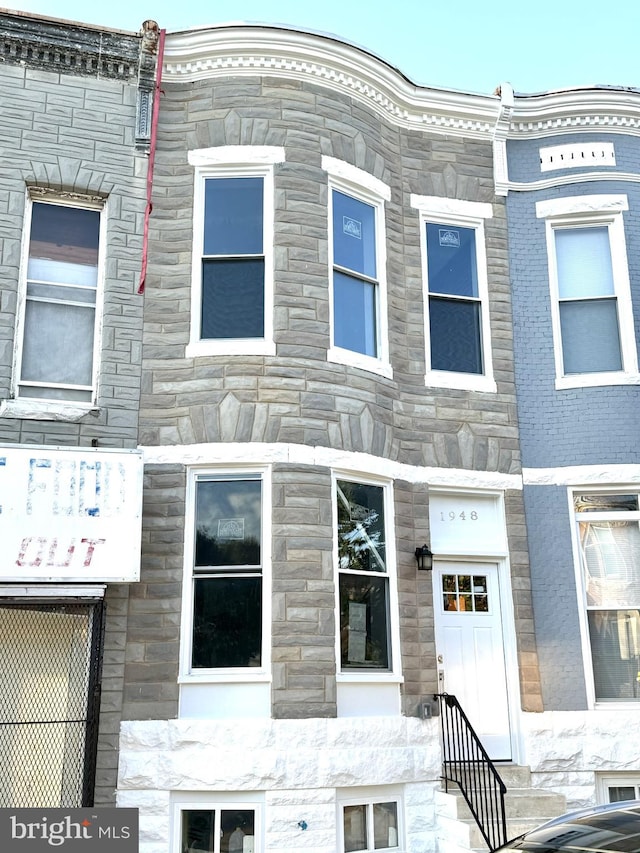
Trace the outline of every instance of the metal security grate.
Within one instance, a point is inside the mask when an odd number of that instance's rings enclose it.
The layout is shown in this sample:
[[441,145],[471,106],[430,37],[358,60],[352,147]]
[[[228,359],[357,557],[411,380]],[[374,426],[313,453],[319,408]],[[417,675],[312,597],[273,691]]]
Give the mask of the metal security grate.
[[0,807],[77,807],[93,805],[93,799],[102,653],[103,602],[29,604],[21,602],[0,604]]

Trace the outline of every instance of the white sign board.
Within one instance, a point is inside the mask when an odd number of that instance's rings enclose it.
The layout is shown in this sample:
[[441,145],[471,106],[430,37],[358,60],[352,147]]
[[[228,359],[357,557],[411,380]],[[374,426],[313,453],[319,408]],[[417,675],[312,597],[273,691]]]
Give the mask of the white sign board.
[[459,493],[441,494],[431,492],[429,498],[429,506],[431,549],[435,555],[494,555],[506,553],[508,548],[501,501],[498,496],[479,494],[463,494]]
[[139,579],[140,561],[143,464],[142,454],[136,451],[122,451],[29,447],[0,447],[0,581],[135,581]]

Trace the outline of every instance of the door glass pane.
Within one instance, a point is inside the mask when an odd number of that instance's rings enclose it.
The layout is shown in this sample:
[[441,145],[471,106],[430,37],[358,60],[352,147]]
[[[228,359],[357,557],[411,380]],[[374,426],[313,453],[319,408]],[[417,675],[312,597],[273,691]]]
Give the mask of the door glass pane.
[[257,667],[261,666],[261,643],[262,627],[261,612],[262,578],[254,576],[240,576],[232,577],[220,576],[195,579],[192,664],[194,668]]
[[446,574],[442,576],[443,606],[444,611],[475,612],[489,612],[487,579],[486,575],[469,575],[465,574],[457,575]]
[[208,178],[205,183],[204,240],[204,255],[224,255],[263,254],[263,179],[259,177]]
[[477,262],[476,258],[475,229],[462,227],[428,223],[426,227],[429,293],[433,294],[478,297]]
[[260,338],[264,336],[264,259],[252,259],[202,260],[202,273],[201,339]]
[[592,227],[594,228],[558,229],[554,231],[557,263],[559,295],[561,299],[613,295],[614,289],[608,227]]
[[616,299],[605,299],[576,302],[561,302],[560,307],[560,318],[562,341],[564,374],[570,374],[615,371],[622,369],[621,349],[618,325],[617,304]]
[[221,810],[220,842],[220,853],[253,853],[254,849],[255,828],[254,810]]
[[640,700],[640,609],[588,611],[588,618],[596,697],[597,700]]
[[335,345],[352,351],[375,357],[377,353],[376,324],[376,285],[370,282],[345,275],[336,271],[334,275],[334,341]]
[[395,802],[373,803],[374,843],[374,849],[377,850],[393,848],[398,846],[398,836],[397,805]]
[[195,563],[196,567],[235,566],[261,566],[261,496],[262,484],[260,479],[249,480],[233,479],[229,480],[198,480],[196,490],[196,552]]
[[354,853],[354,851],[363,851],[367,849],[367,814],[365,805],[352,805],[350,806],[345,806],[343,811],[344,845],[345,853]]
[[333,242],[334,264],[376,279],[375,207],[335,190],[333,190]]
[[431,297],[429,301],[429,313],[431,348],[431,369],[476,374],[483,374],[480,319],[480,303]]

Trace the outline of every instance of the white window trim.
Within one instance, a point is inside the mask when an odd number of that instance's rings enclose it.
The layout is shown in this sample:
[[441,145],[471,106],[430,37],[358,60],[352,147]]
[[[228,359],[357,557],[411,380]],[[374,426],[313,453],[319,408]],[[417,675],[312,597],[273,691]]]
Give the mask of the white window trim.
[[398,853],[402,853],[406,848],[406,835],[404,807],[404,792],[402,786],[369,786],[338,790],[336,796],[337,815],[336,819],[338,842],[337,851],[344,851],[344,827],[343,810],[345,806],[358,805],[371,806],[376,803],[395,802],[397,807],[398,833],[398,847],[382,848]]
[[[100,362],[104,305],[105,255],[106,257],[108,201],[76,195],[57,194],[53,192],[40,192],[27,188],[25,197],[24,224],[22,239],[20,270],[14,352],[12,371],[12,389],[13,399],[4,401],[0,407],[0,417],[64,421],[77,421],[92,411],[96,411],[99,391]],[[55,204],[80,209],[97,210],[100,214],[98,261],[94,323],[94,335],[92,381],[92,396],[89,402],[49,400],[19,396],[19,377],[21,369],[25,323],[27,274],[33,206],[34,202]]]
[[[410,205],[419,212],[423,286],[425,358],[426,367],[425,386],[447,388],[497,393],[497,385],[494,379],[490,327],[488,277],[484,221],[493,217],[493,204],[411,194]],[[429,314],[429,296],[426,233],[426,223],[438,223],[475,229],[476,256],[478,283],[478,295],[480,303],[482,350],[484,373],[480,375],[431,369],[431,356]]]
[[[222,354],[229,355],[275,355],[274,326],[274,220],[275,210],[274,165],[285,162],[285,148],[273,146],[221,146],[216,148],[192,150],[188,152],[188,163],[195,167],[194,186],[192,273],[190,340],[185,351],[186,358]],[[229,177],[259,177],[263,179],[263,244],[264,266],[264,336],[260,338],[205,340],[200,339],[202,284],[202,261],[204,234],[204,190],[206,178]]]
[[[391,194],[389,186],[369,173],[348,163],[329,156],[322,156],[322,168],[328,174],[328,223],[329,273],[329,301],[331,340],[327,356],[328,361],[356,367],[392,379],[393,373],[389,358],[388,319],[386,236],[384,202],[390,200]],[[377,276],[376,299],[376,322],[378,357],[372,357],[334,345],[333,272],[333,193],[334,189],[371,206],[375,212],[376,265]]]
[[182,853],[182,812],[193,810],[254,810],[255,853],[261,853],[264,849],[264,826],[263,822],[264,796],[254,792],[241,792],[235,793],[219,791],[211,792],[171,792],[171,830],[170,835],[172,839],[171,848],[172,853]]
[[621,772],[617,771],[607,772],[596,772],[596,792],[597,802],[601,804],[606,804],[610,803],[608,792],[609,787],[629,787],[633,786],[636,790],[640,789],[640,774],[637,770]]
[[[582,387],[593,387],[609,385],[634,385],[640,383],[634,326],[623,217],[623,212],[629,209],[627,195],[589,195],[536,202],[536,217],[545,220],[549,280],[551,299],[552,325],[556,373],[555,388],[559,390]],[[608,229],[614,285],[614,295],[616,299],[621,349],[622,370],[596,373],[574,374],[564,374],[555,243],[555,229],[587,227],[604,225]]]
[[[395,543],[395,524],[393,482],[389,480],[339,469],[332,469],[331,476],[333,527],[333,560],[335,568],[336,628],[336,681],[343,683],[367,683],[374,684],[403,682],[399,624],[399,609],[396,548]],[[386,560],[388,587],[389,592],[388,607],[389,650],[391,658],[391,668],[387,670],[341,670],[340,617],[340,591],[339,586],[340,572],[338,552],[338,531],[337,480],[345,480],[359,484],[383,487],[385,520]]]
[[[589,632],[587,602],[577,521],[574,506],[574,496],[580,494],[640,494],[639,485],[614,485],[599,488],[590,483],[584,486],[572,485],[567,489],[568,509],[571,522],[571,537],[576,586],[577,603],[587,701],[589,710],[601,710],[611,711],[636,709],[640,706],[640,702],[631,700],[596,701],[595,680]],[[634,515],[629,512],[619,513],[622,520]]]
[[[212,465],[204,467],[194,467],[187,470],[183,585],[180,641],[179,684],[240,683],[267,682],[271,680],[271,634],[272,612],[271,554],[272,528],[271,466],[264,465],[216,467]],[[193,585],[195,552],[196,484],[199,477],[223,477],[227,475],[260,475],[262,485],[262,540],[261,547],[262,575],[262,661],[260,667],[221,668],[192,670],[191,659],[193,628]]]

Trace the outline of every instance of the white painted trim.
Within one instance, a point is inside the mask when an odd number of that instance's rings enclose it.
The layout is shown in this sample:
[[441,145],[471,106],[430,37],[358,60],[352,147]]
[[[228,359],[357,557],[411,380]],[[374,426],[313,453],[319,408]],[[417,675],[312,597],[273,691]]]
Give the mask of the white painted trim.
[[189,164],[196,167],[221,166],[233,166],[237,167],[259,165],[270,165],[284,163],[286,159],[284,147],[273,146],[227,145],[206,148],[189,150],[187,154]]
[[363,188],[379,198],[390,201],[391,197],[391,189],[387,184],[369,173],[349,163],[323,154],[321,161],[321,168],[338,181],[350,184],[356,192],[362,193]]
[[20,398],[9,400],[5,400],[0,403],[0,418],[12,418],[64,422],[76,422],[90,413],[95,413],[99,411],[98,407],[92,404],[65,403],[64,401],[45,401],[35,398]]
[[[190,339],[185,349],[185,357],[196,357],[214,355],[275,355],[274,326],[274,243],[275,192],[273,163],[284,162],[284,149],[262,146],[222,146],[218,148],[204,149],[189,152],[195,161],[202,160],[204,164],[195,166],[194,179],[193,233],[192,247]],[[206,179],[232,177],[258,177],[263,179],[263,242],[264,272],[264,334],[261,338],[215,339],[200,339],[202,289],[202,263],[204,239],[204,204]],[[236,154],[240,158],[240,162],[229,159]]]
[[603,487],[607,486],[614,487],[618,484],[631,484],[640,483],[640,464],[614,464],[610,465],[588,465],[546,468],[523,468],[523,484],[527,486],[570,486],[577,487],[590,485]]
[[[328,218],[329,286],[330,346],[327,353],[327,361],[344,364],[366,370],[392,379],[393,370],[389,359],[387,285],[386,271],[387,267],[385,213],[384,201],[390,199],[390,188],[373,176],[350,164],[324,155],[321,163],[329,175],[328,188]],[[376,339],[377,356],[371,356],[335,345],[334,341],[333,256],[333,190],[347,195],[374,208],[376,267]]]
[[76,598],[103,599],[106,589],[106,584],[94,585],[67,585],[29,584],[25,585],[11,584],[1,584],[0,589],[0,598]]
[[[344,833],[344,808],[351,805],[362,806],[366,807],[365,825],[369,834],[372,834],[374,825],[372,808],[374,804],[392,802],[396,804],[397,834],[397,843],[381,849],[388,849],[402,851],[406,850],[406,832],[404,785],[379,786],[344,788],[336,788],[336,803],[337,853],[344,853],[345,848]],[[362,853],[375,853],[374,847],[369,845],[369,838],[365,838],[366,845]]]
[[[192,466],[188,472],[185,502],[183,589],[181,613],[179,670],[178,681],[182,684],[237,683],[269,682],[271,673],[272,577],[271,569],[272,555],[272,500],[271,467],[265,463],[253,465],[247,464],[234,465],[228,458],[221,464]],[[261,559],[262,597],[262,658],[260,667],[213,669],[191,671],[191,661],[193,608],[193,587],[195,554],[196,486],[199,477],[229,475],[259,475],[261,484]]]
[[534,192],[546,189],[583,183],[615,181],[617,183],[640,183],[640,175],[626,172],[605,172],[594,171],[587,173],[581,173],[551,177],[546,179],[528,182],[520,182],[510,181],[506,183],[506,189],[518,192]]
[[[484,221],[493,217],[493,204],[411,194],[411,206],[419,211],[420,243],[421,248],[423,304],[424,308],[425,376],[425,386],[493,393],[497,393],[497,384],[494,378],[489,303],[488,270]],[[428,223],[449,225],[473,229],[475,233],[476,263],[478,291],[478,300],[480,304],[480,330],[483,366],[483,375],[431,369],[431,352],[429,310],[430,293],[429,288],[426,228]]]
[[181,464],[204,467],[210,465],[245,466],[274,464],[296,464],[339,469],[352,475],[356,474],[375,475],[388,480],[404,480],[413,484],[425,483],[432,487],[449,488],[498,490],[522,490],[522,479],[520,475],[496,472],[409,465],[370,454],[341,450],[325,447],[283,443],[239,442],[221,442],[204,444],[153,446],[140,445],[139,450],[143,451],[145,464]]
[[616,213],[629,210],[628,199],[627,195],[617,195],[596,194],[588,195],[550,199],[536,202],[535,206],[537,218],[544,219],[584,214],[604,214],[612,212]]
[[539,150],[541,172],[545,172],[566,169],[573,169],[592,165],[602,165],[616,167],[616,160],[613,142],[589,142],[585,141],[578,143],[568,143],[552,146],[543,146]]
[[[545,226],[556,375],[555,383],[558,390],[580,387],[590,387],[626,384],[639,384],[638,361],[623,217],[623,212],[629,209],[627,195],[603,195],[557,198],[536,203],[536,216],[545,220]],[[560,303],[556,256],[556,231],[565,228],[587,228],[592,226],[606,227],[608,232],[614,292],[616,302],[622,370],[594,373],[590,372],[565,374],[560,315]]]
[[429,216],[448,216],[453,218],[457,221],[465,219],[471,220],[473,225],[478,220],[494,218],[493,204],[435,196],[425,196],[412,193],[410,197],[410,206]]

